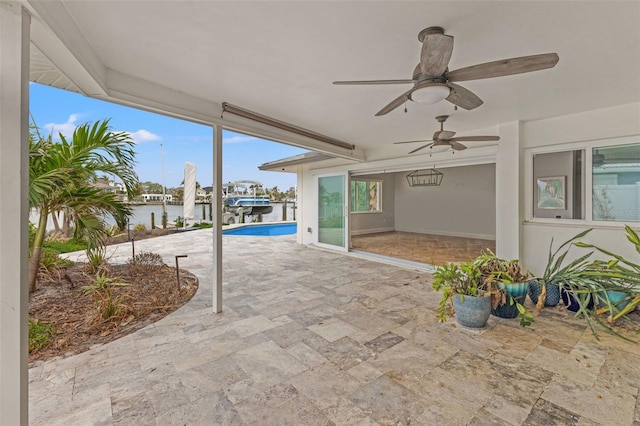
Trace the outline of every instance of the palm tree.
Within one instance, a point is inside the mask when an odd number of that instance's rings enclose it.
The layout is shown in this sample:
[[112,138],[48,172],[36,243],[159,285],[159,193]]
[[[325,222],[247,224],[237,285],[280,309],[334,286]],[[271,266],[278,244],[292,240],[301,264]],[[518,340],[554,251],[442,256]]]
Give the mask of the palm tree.
[[133,143],[128,134],[121,132],[112,132],[108,124],[109,119],[92,124],[86,123],[76,128],[70,142],[60,133],[60,142],[53,142],[52,135],[44,138],[33,124],[30,136],[30,167],[29,196],[30,206],[38,209],[40,216],[33,244],[29,268],[29,293],[35,292],[37,273],[39,269],[48,215],[65,210],[74,219],[76,236],[86,233],[92,246],[100,245],[104,234],[104,224],[101,216],[112,215],[120,224],[132,213],[131,208],[117,199],[116,195],[91,186],[100,173],[119,178],[123,183],[128,194],[134,193],[139,183],[138,178],[134,170],[134,158]]

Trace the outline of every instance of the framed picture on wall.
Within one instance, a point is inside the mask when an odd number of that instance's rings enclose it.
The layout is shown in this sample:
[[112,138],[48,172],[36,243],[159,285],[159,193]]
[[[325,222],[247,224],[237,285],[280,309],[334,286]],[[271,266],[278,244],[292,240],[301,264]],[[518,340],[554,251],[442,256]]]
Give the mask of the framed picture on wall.
[[542,177],[537,179],[537,207],[540,209],[558,209],[562,210],[566,209],[566,205],[565,201],[566,197],[566,176],[555,176],[551,177]]

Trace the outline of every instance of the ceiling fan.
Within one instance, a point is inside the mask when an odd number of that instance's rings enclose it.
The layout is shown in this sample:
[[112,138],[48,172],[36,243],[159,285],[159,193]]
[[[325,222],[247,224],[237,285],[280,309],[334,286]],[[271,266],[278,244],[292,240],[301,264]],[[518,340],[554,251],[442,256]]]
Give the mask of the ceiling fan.
[[438,102],[445,99],[457,106],[469,110],[474,109],[484,102],[475,94],[453,82],[475,80],[524,73],[546,69],[554,67],[559,60],[558,54],[554,53],[532,55],[489,62],[449,71],[448,66],[452,54],[454,37],[443,33],[445,29],[435,26],[426,28],[419,33],[418,38],[422,44],[420,62],[414,70],[412,79],[345,81],[334,81],[333,84],[342,85],[413,84],[413,87],[396,98],[375,114],[377,116],[385,115],[409,100],[430,104]]
[[399,144],[423,142],[431,142],[414,149],[408,153],[411,154],[426,148],[432,148],[438,146],[449,146],[454,150],[463,150],[468,147],[459,142],[486,141],[497,141],[501,138],[497,136],[470,136],[454,137],[457,132],[450,131],[446,131],[442,128],[444,123],[449,116],[443,115],[441,116],[437,116],[436,119],[440,124],[440,130],[435,132],[432,140],[421,140],[397,142],[394,144]]

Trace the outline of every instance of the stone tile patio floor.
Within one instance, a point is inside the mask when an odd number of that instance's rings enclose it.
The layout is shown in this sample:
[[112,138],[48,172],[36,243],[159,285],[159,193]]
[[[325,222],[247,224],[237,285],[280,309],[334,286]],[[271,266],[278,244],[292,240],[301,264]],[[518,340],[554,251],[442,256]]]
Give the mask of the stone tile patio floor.
[[[440,296],[432,290],[430,275],[349,256],[298,246],[293,237],[224,237],[224,313],[213,315],[211,305],[212,230],[201,230],[137,242],[136,249],[161,253],[171,265],[175,254],[189,254],[180,264],[200,277],[200,290],[187,305],[160,321],[126,337],[75,356],[41,363],[30,368],[30,423],[36,425],[72,424],[199,425],[310,425],[571,424],[640,425],[640,347],[603,335],[597,343],[583,323],[554,308],[544,310],[531,328],[519,329],[516,320],[491,319],[488,328],[478,332],[436,322],[435,312]],[[126,259],[131,254],[128,244],[116,248],[112,259]]]

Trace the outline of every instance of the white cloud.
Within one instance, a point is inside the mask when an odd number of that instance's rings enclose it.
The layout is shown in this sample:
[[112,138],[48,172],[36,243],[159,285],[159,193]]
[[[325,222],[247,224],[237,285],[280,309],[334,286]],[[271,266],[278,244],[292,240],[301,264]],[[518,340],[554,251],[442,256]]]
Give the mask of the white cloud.
[[258,140],[258,138],[252,136],[240,135],[230,137],[226,137],[223,139],[223,143],[227,144],[242,143],[254,141]]
[[153,133],[143,129],[141,129],[135,132],[126,132],[129,136],[136,144],[144,142],[161,140],[161,137]]
[[[78,124],[76,123],[80,118],[82,114],[71,114],[66,123],[48,123],[42,127],[52,133],[54,137],[61,133],[67,138],[71,138]],[[132,132],[125,132],[136,144],[144,142],[161,140],[161,137],[149,131],[142,129]]]
[[79,119],[80,115],[78,114],[71,114],[68,119],[66,123],[47,123],[42,127],[46,129],[56,137],[60,132],[67,138],[71,137],[77,125],[75,122]]

